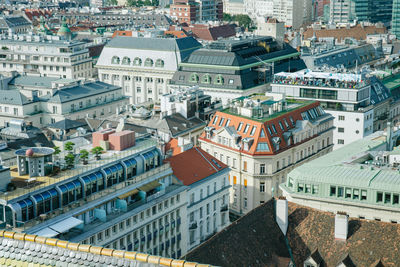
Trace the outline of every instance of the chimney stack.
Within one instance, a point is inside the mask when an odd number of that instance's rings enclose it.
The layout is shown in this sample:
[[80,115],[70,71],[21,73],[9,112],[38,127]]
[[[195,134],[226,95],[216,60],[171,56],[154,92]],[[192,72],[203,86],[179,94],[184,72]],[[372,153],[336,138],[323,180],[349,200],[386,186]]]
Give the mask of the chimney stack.
[[348,215],[344,212],[337,212],[337,213],[335,216],[335,230],[334,235],[335,233],[335,239],[342,240],[346,240],[348,235]]
[[277,223],[284,235],[286,235],[288,226],[288,202],[285,197],[281,196],[276,202],[276,221]]
[[387,122],[387,127],[386,132],[387,130],[386,139],[387,147],[387,151],[391,151],[393,148],[393,143],[392,139],[393,133],[393,128],[391,122]]

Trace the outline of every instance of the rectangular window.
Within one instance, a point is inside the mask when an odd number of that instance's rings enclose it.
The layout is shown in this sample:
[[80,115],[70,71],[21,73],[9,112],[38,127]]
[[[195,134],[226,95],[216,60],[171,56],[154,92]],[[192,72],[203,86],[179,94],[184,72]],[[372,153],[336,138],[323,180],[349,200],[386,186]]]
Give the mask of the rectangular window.
[[397,194],[393,194],[392,204],[399,204],[399,195]]
[[340,133],[344,133],[344,128],[342,127],[338,127],[338,132]]
[[387,204],[387,203],[391,203],[391,194],[389,193],[385,193],[385,199],[384,203]]
[[305,193],[311,193],[311,185],[307,184],[305,186]]
[[359,198],[359,189],[353,189],[353,199],[358,200]]
[[383,202],[383,193],[381,192],[377,192],[377,202]]
[[330,196],[336,196],[336,186],[331,186],[330,189]]
[[338,144],[344,144],[344,140],[342,139],[338,139]]
[[237,183],[237,177],[235,176],[233,176],[233,184],[236,185]]
[[345,120],[345,116],[339,115],[338,118],[338,120]]
[[345,198],[351,198],[352,194],[352,192],[351,188],[346,188],[345,191]]
[[313,192],[311,193],[316,194],[320,193],[319,192],[319,186],[317,185],[313,185]]
[[339,197],[343,197],[344,195],[344,188],[342,187],[338,187],[338,192],[337,196]]
[[298,186],[298,192],[303,192],[304,190],[304,184],[303,183],[299,183]]
[[244,187],[247,188],[247,179],[244,179]]
[[260,182],[260,192],[265,192],[265,182]]
[[367,200],[367,191],[365,190],[361,190],[361,200]]
[[260,174],[264,174],[265,172],[265,164],[260,164]]
[[243,171],[247,171],[247,161],[243,161]]

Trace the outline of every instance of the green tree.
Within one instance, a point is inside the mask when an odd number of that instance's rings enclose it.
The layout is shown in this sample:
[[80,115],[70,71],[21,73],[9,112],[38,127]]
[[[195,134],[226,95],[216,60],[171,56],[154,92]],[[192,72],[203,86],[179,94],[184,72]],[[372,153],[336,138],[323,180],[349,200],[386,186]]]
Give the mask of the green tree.
[[75,143],[74,145],[74,143],[69,141],[68,143],[67,141],[64,145],[64,149],[70,153],[72,153],[72,152],[74,148]]
[[83,163],[85,166],[88,162],[89,153],[86,149],[82,149],[81,151],[80,149],[80,157],[83,162]]
[[223,13],[223,21],[232,21],[232,16],[231,15],[227,13]]
[[233,16],[233,20],[238,22],[239,24],[239,26],[249,29],[252,24],[252,20],[251,19],[248,15],[242,14],[237,15]]
[[60,147],[56,146],[54,146],[53,149],[54,149],[54,153],[52,154],[56,155],[59,155],[61,152]]
[[66,163],[68,168],[72,168],[74,166],[75,160],[75,155],[71,153],[68,153],[65,157],[64,159]]
[[107,0],[107,5],[111,5],[114,6],[118,5],[118,1],[116,0]]
[[151,6],[152,4],[150,0],[145,0],[144,3],[145,6]]
[[136,1],[134,0],[127,0],[126,5],[130,7],[136,6]]
[[100,155],[104,150],[102,147],[98,146],[95,147],[91,149],[91,153],[95,155],[96,157],[96,159],[100,159]]

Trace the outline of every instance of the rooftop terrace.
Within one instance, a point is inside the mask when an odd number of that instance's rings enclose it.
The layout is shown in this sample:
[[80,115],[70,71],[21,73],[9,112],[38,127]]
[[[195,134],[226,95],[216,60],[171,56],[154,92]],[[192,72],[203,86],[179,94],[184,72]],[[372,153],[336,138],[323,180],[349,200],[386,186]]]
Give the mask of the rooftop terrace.
[[363,74],[347,73],[338,73],[320,72],[316,72],[309,70],[303,70],[293,73],[281,72],[274,75],[273,83],[278,84],[299,85],[304,86],[327,87],[341,88],[346,89],[360,89],[365,87],[369,85],[369,81]]
[[[31,178],[27,175],[18,175],[18,171],[16,166],[10,167],[13,184],[17,187],[14,191],[6,192],[0,192],[0,199],[7,201],[11,200],[54,184],[68,179],[72,177],[84,174],[109,163],[111,163],[134,154],[156,145],[156,141],[152,139],[139,140],[136,140],[136,145],[123,151],[107,151],[101,155],[101,159],[98,160],[94,157],[90,157],[86,166],[81,163],[77,163],[73,169],[62,170],[50,176],[46,176]],[[59,157],[62,158],[66,152],[62,152]],[[81,147],[80,149],[87,148],[85,147]]]

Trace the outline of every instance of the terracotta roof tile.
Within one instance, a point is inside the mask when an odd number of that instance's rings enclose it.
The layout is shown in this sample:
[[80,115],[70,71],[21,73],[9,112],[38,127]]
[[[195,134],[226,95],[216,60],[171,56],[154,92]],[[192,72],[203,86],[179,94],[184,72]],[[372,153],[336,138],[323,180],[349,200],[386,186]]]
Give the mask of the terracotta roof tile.
[[173,170],[174,175],[187,186],[199,181],[223,170],[227,168],[227,165],[226,165],[204,151],[201,148],[195,147],[175,156],[169,158],[164,161],[169,162]]

